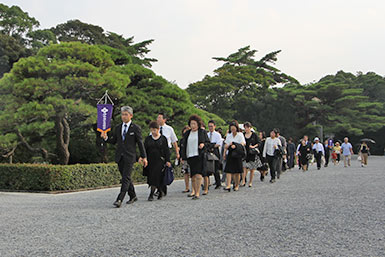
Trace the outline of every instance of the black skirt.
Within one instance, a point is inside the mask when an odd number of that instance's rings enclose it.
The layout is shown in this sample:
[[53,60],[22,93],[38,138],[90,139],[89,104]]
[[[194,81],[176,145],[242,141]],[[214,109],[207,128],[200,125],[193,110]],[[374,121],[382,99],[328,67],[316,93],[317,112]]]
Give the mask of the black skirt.
[[202,176],[203,172],[203,165],[202,158],[199,156],[195,156],[187,159],[188,164],[190,168],[190,176],[193,177],[194,175],[201,174]]
[[242,173],[243,171],[243,167],[242,158],[237,158],[231,157],[231,155],[230,153],[227,157],[226,165],[225,169],[225,173],[231,173],[233,174],[238,173]]

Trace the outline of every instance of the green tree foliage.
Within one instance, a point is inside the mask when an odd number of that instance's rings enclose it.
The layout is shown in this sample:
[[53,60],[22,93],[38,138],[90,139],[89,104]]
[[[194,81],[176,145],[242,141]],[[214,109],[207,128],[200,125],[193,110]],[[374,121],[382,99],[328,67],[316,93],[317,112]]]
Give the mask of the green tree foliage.
[[84,23],[78,20],[71,20],[50,29],[38,29],[39,23],[35,18],[31,17],[18,6],[9,7],[0,3],[0,78],[4,73],[9,72],[12,67],[13,63],[17,62],[20,58],[35,55],[39,49],[50,44],[62,42],[70,42],[77,41],[92,45],[96,45],[103,46],[105,51],[111,54],[114,62],[119,65],[132,64],[139,64],[150,68],[157,59],[145,57],[151,51],[148,47],[153,41],[153,39],[135,43],[133,37],[126,38],[113,32],[107,32],[102,28],[95,25]]
[[157,61],[156,59],[144,57],[151,51],[147,48],[154,40],[148,40],[134,44],[134,37],[127,38],[112,32],[107,32],[102,28],[95,25],[84,23],[78,20],[70,20],[65,23],[60,24],[55,27],[50,29],[56,37],[56,40],[60,42],[66,42],[77,41],[93,45],[105,45],[114,49],[118,49],[126,55],[131,56],[127,61],[122,63],[121,61],[117,64],[123,64],[132,63],[139,64],[148,67],[152,67],[151,63]]
[[281,72],[271,65],[277,60],[278,51],[270,53],[258,61],[253,58],[257,51],[244,47],[225,58],[221,57],[213,58],[219,61],[223,61],[224,65],[214,71],[214,76],[207,76],[202,80],[189,85],[187,91],[191,96],[192,100],[198,107],[221,116],[228,121],[236,119],[241,122],[250,121],[259,129],[267,131],[275,127],[279,127],[284,135],[299,138],[304,134],[312,136],[319,136],[320,126],[324,128],[324,133],[328,135],[345,135],[357,138],[375,134],[385,126],[385,78],[371,72],[366,74],[359,73],[356,75],[340,71],[335,75],[326,76],[316,83],[301,85],[293,78]]
[[31,31],[34,27],[39,26],[39,22],[34,18],[29,16],[28,13],[24,12],[20,7],[16,6],[9,7],[3,4],[0,4],[0,29],[1,33],[7,35],[15,37],[21,37],[25,34]]
[[[76,162],[98,162],[98,149],[94,139],[99,139],[100,133],[95,133],[96,113],[95,106],[98,98],[107,90],[117,106],[130,104],[135,110],[135,121],[143,127],[143,134],[148,135],[147,124],[151,119],[155,119],[159,111],[166,112],[170,117],[170,123],[179,131],[192,113],[199,113],[206,122],[210,119],[215,119],[219,124],[224,122],[218,117],[197,109],[193,105],[187,93],[174,84],[170,83],[150,70],[138,64],[116,65],[108,52],[104,51],[103,47],[90,45],[79,42],[68,43],[54,44],[41,48],[35,56],[20,59],[14,66],[11,71],[0,80],[1,99],[4,104],[0,111],[0,125],[1,137],[4,141],[1,147],[3,157],[9,157],[15,152],[14,148],[21,145],[21,149],[33,153],[30,157],[16,150],[16,161],[23,160],[29,162],[35,160],[64,164]],[[119,110],[115,109],[114,125],[120,122]]]
[[28,33],[32,31],[34,27],[39,26],[39,22],[34,18],[29,16],[28,13],[22,11],[19,7],[15,6],[9,7],[3,4],[0,4],[0,77],[11,69],[13,64],[22,57],[28,56],[30,53],[29,49],[26,48],[27,41],[25,37]]
[[201,81],[191,84],[187,89],[194,103],[200,108],[219,115],[226,120],[236,119],[245,120],[252,120],[248,118],[253,113],[250,108],[255,105],[261,105],[260,108],[269,109],[269,101],[262,105],[259,100],[263,100],[268,92],[273,92],[271,88],[284,83],[298,83],[295,79],[289,76],[272,66],[277,59],[277,54],[281,51],[276,51],[268,54],[259,60],[255,60],[254,56],[257,50],[251,50],[248,46],[241,49],[225,58],[221,57],[214,57],[215,60],[226,62],[222,66],[214,71],[214,76],[207,76]]

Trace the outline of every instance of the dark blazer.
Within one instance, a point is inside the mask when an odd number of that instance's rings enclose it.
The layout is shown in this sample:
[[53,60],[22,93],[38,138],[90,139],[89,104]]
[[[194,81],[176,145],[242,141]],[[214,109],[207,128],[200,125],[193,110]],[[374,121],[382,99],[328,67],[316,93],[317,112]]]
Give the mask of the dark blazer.
[[[198,131],[198,148],[200,144],[204,142],[205,146],[203,149],[199,149],[199,155],[201,156],[202,153],[206,151],[207,147],[210,145],[210,141],[207,134],[207,131],[203,129],[199,128]],[[191,129],[184,134],[180,144],[180,155],[182,159],[183,160],[187,160],[187,152],[186,154],[187,146],[187,141],[191,131]]]
[[233,150],[230,146],[229,151],[229,156],[233,157],[234,158],[238,158],[243,159],[245,158],[247,153],[246,150],[245,146],[244,146],[241,144],[233,142],[232,144],[236,146],[235,147]]
[[107,142],[113,144],[117,144],[116,152],[115,156],[115,160],[118,164],[122,157],[127,157],[128,161],[133,163],[136,162],[136,146],[137,144],[140,152],[140,157],[146,158],[146,153],[142,139],[141,128],[137,125],[132,122],[129,127],[124,142],[122,136],[122,123],[115,127],[112,133],[111,137],[108,138]]

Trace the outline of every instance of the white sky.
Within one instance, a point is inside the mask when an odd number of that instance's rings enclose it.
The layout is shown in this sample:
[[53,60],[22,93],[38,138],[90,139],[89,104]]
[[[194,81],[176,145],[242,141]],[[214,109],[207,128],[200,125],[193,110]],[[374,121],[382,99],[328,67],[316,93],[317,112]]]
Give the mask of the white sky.
[[377,0],[321,0],[277,0],[273,1],[239,0],[89,0],[3,0],[2,3],[9,5],[17,5],[41,22],[41,28],[48,28],[71,19],[78,19],[84,22],[94,24],[127,37],[134,36],[136,42],[148,39],[156,39],[150,47],[151,51],[148,56],[160,60],[152,66],[154,71],[171,81],[176,81],[180,87],[186,88],[188,84],[200,80],[207,74],[212,74],[213,70],[222,64],[210,59],[215,56],[226,56],[247,45],[258,50],[257,57],[261,57],[271,51],[282,50],[278,57],[277,68],[298,79],[302,83],[308,83],[341,70],[355,73],[359,71],[365,72],[372,71],[385,76],[385,66],[385,1]]

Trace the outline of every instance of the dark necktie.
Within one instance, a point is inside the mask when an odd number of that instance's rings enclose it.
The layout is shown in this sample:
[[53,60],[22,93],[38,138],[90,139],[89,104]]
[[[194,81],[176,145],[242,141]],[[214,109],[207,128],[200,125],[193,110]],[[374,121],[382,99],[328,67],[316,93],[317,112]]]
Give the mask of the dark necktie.
[[163,135],[163,127],[161,125],[160,130],[160,134]]
[[127,133],[127,124],[124,124],[123,138],[123,142],[124,141]]

